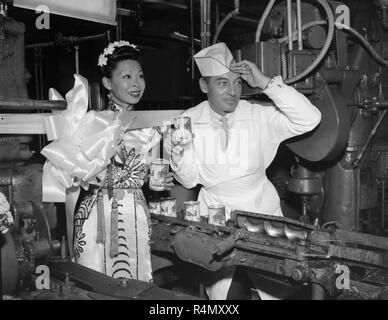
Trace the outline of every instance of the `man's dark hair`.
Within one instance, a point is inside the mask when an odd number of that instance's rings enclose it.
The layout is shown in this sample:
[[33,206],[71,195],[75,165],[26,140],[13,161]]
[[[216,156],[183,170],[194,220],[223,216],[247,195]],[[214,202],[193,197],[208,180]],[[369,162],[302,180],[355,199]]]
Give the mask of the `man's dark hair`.
[[208,85],[209,82],[211,77],[209,76],[204,76],[202,77]]

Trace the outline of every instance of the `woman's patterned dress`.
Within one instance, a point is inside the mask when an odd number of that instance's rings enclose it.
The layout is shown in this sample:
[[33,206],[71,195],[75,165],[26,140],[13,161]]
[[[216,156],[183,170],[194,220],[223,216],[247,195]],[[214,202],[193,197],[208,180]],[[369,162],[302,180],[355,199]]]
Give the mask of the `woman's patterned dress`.
[[[105,187],[101,188],[99,200],[97,188],[89,193],[82,201],[74,217],[74,258],[75,262],[115,278],[128,278],[146,281],[152,280],[152,275],[150,245],[150,225],[148,209],[144,196],[141,189],[147,172],[147,166],[150,161],[150,152],[159,142],[161,137],[158,131],[152,127],[138,130],[127,131],[120,146],[120,150],[116,155],[110,166]],[[98,222],[101,227],[101,219],[103,228],[105,232],[104,241],[100,242],[98,232]],[[119,112],[123,111],[121,106],[115,104],[110,98],[109,109]],[[113,217],[112,204],[114,198],[117,202],[116,221]],[[100,213],[100,220],[98,220],[98,210],[103,209],[103,220]],[[117,247],[112,255],[111,242]]]

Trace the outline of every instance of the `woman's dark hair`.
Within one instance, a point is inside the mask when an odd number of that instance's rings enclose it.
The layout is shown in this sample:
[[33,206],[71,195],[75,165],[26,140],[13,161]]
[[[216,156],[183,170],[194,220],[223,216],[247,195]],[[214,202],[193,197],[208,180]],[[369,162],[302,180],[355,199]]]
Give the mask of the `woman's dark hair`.
[[101,75],[107,77],[107,78],[111,78],[113,72],[120,61],[129,60],[134,60],[139,62],[140,64],[140,52],[139,50],[127,45],[126,46],[116,47],[112,54],[108,55],[107,56],[107,61],[106,65],[100,67]]

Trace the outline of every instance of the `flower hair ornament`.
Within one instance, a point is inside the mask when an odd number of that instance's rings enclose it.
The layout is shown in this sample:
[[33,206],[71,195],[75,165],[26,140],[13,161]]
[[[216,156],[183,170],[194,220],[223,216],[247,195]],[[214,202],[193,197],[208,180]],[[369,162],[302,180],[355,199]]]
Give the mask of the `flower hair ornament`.
[[109,43],[108,47],[105,48],[102,54],[100,54],[98,61],[98,66],[102,67],[106,65],[107,63],[108,57],[106,56],[111,55],[112,55],[115,49],[119,47],[127,46],[131,47],[136,50],[139,51],[138,47],[136,45],[132,44],[127,41],[122,40],[120,41],[116,41],[112,43]]

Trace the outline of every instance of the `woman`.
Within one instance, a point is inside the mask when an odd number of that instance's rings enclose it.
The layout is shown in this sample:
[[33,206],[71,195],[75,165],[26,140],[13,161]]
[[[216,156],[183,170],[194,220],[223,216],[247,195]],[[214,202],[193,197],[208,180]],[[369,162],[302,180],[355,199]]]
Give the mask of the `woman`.
[[[147,281],[152,281],[150,245],[150,224],[147,204],[141,189],[145,180],[148,166],[151,160],[152,150],[158,146],[161,136],[155,127],[135,130],[123,130],[122,139],[115,157],[111,161],[107,171],[107,178],[102,188],[95,188],[83,199],[74,218],[74,258],[76,262],[115,278],[129,278]],[[110,44],[99,57],[99,65],[102,75],[102,83],[109,92],[108,97],[108,109],[118,112],[131,111],[141,98],[145,88],[145,81],[139,58],[139,48],[125,41],[118,41]],[[166,188],[173,186],[171,173],[165,181]]]

